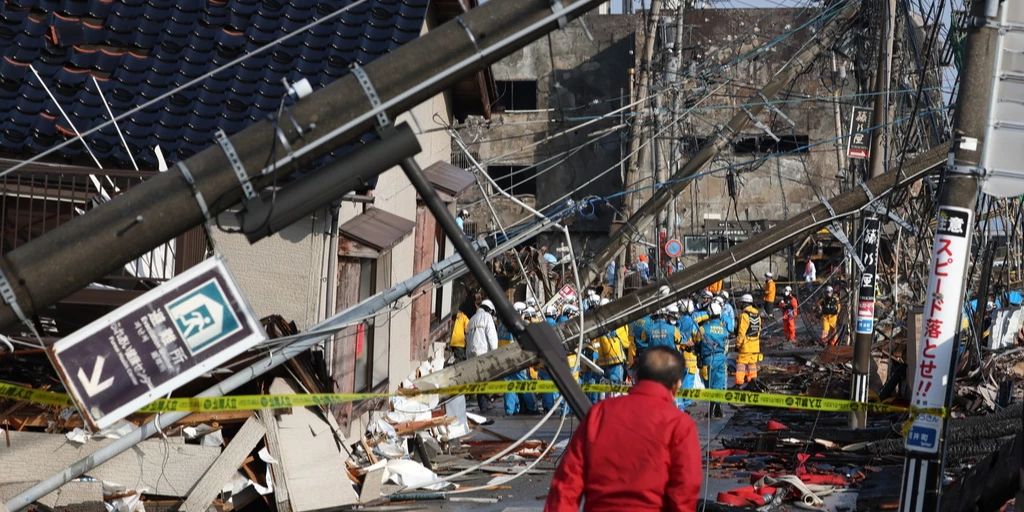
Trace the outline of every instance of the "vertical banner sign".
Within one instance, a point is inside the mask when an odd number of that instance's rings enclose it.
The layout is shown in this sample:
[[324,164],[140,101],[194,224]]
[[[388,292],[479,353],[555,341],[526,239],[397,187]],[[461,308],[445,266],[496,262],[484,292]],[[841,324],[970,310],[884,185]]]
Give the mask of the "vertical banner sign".
[[264,332],[221,259],[212,257],[55,343],[49,355],[65,386],[86,422],[94,429],[106,428],[145,405],[224,363],[267,338]]
[[852,159],[868,159],[870,155],[870,137],[868,130],[870,129],[872,113],[871,109],[867,107],[853,107],[851,114],[851,124],[848,141],[847,156]]
[[865,218],[863,222],[863,237],[861,243],[860,257],[864,267],[861,275],[857,316],[856,333],[872,335],[874,320],[877,258],[880,233],[880,221],[878,217],[872,215]]
[[[912,405],[931,409],[944,407],[948,387],[952,378],[950,374],[960,314],[960,299],[963,293],[964,277],[969,254],[968,237],[972,224],[973,211],[967,209],[952,207],[940,207],[935,241],[931,254],[931,270],[925,299],[921,330],[922,336],[912,391]],[[943,419],[938,416],[923,414],[916,417],[907,434],[906,447],[908,451],[927,454],[938,454]]]

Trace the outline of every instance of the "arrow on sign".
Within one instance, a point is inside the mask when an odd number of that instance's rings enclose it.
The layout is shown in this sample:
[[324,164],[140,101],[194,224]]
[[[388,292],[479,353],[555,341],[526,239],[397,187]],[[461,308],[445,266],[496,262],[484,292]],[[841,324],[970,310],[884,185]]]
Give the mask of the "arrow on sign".
[[84,370],[80,367],[77,375],[86,394],[90,397],[102,392],[112,386],[114,379],[115,378],[111,377],[101,382],[102,375],[105,358],[102,356],[97,356],[94,365],[91,378],[86,376]]

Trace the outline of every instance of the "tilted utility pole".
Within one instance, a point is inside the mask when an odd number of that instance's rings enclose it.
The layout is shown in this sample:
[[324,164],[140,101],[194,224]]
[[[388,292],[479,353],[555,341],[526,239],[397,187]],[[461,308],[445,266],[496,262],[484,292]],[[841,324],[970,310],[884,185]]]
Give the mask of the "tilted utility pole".
[[[28,317],[193,227],[243,200],[243,185],[234,170],[239,166],[256,191],[304,167],[372,128],[382,113],[393,117],[438,94],[465,77],[511,53],[597,6],[602,0],[551,1],[547,0],[491,0],[361,68],[366,78],[363,85],[352,72],[303,99],[288,109],[294,122],[281,122],[278,128],[267,122],[259,122],[228,139],[239,157],[234,167],[220,146],[216,144],[104,204],[11,251],[0,260],[0,269],[11,288],[1,286],[0,329],[11,325],[22,316]],[[287,140],[289,150],[276,162],[264,168],[273,140]],[[381,104],[375,109],[363,87],[373,89]]]
[[[857,321],[855,327],[853,369],[851,384],[851,400],[864,403],[868,401],[871,365],[871,353],[874,336],[874,312],[877,274],[876,269],[880,230],[880,220],[875,214],[868,214],[862,221],[861,261],[864,267],[860,274],[859,299],[857,303]],[[873,88],[874,98],[872,125],[877,127],[871,137],[869,160],[869,176],[874,179],[887,171],[890,107],[888,91],[890,87],[896,15],[896,0],[883,0],[888,9],[879,29],[879,50]],[[867,411],[850,412],[850,428],[867,428]]]
[[[708,257],[668,277],[666,281],[644,288],[587,313],[582,332],[584,336],[593,337],[635,320],[682,298],[708,284],[751,265],[784,247],[797,237],[860,210],[873,201],[882,199],[893,190],[916,181],[944,162],[949,149],[948,144],[931,149],[907,161],[901,173],[890,173],[866,182],[865,186],[870,192],[870,196],[860,186],[829,200],[835,215],[824,205],[817,205],[727,250]],[[420,388],[429,389],[457,384],[492,380],[529,365],[536,361],[532,355],[514,346],[506,346],[478,357],[451,366],[415,381],[414,385]],[[577,341],[581,333],[579,325],[568,323],[561,325],[560,333],[565,341]],[[664,296],[659,289],[660,284],[667,284],[672,291]]]
[[[639,64],[639,68],[633,91],[635,98],[647,98],[643,101],[638,101],[632,113],[630,136],[628,148],[629,162],[626,173],[623,177],[624,190],[635,190],[644,185],[651,185],[654,180],[654,173],[648,174],[648,161],[654,141],[644,144],[644,139],[653,136],[647,134],[647,119],[653,105],[652,98],[649,97],[652,66],[662,4],[662,0],[652,0],[644,33],[643,50]],[[635,211],[648,195],[641,191],[627,195],[626,212],[627,216]],[[633,229],[628,223],[620,226],[619,231]],[[581,284],[585,286],[592,280],[582,279]],[[601,269],[594,277],[598,276],[609,260],[603,263]],[[657,167],[656,160],[653,167]]]
[[[960,319],[962,312],[967,263],[971,255],[971,242],[979,184],[978,175],[984,171],[983,153],[989,141],[986,136],[995,72],[999,31],[996,18],[999,8],[999,0],[975,0],[969,11],[964,59],[953,133],[955,138],[937,208],[937,222],[921,327],[921,336],[916,367],[907,369],[913,372],[912,405],[930,408],[949,407],[954,389]],[[945,453],[944,446],[947,421],[941,416],[923,414],[915,417],[906,437],[907,456],[902,477],[900,512],[937,511],[941,501]],[[1006,2],[1002,8],[1010,9],[1013,2]]]
[[689,178],[697,173],[731,142],[734,137],[745,129],[777,94],[810,65],[821,51],[830,48],[845,28],[845,24],[856,12],[861,3],[855,0],[849,2],[814,36],[814,40],[788,62],[765,87],[745,100],[745,107],[736,113],[728,123],[706,142],[699,152],[671,177],[671,183],[656,190],[651,198],[638,208],[631,211],[625,226],[611,235],[608,241],[581,270],[580,281],[585,285],[594,281],[601,273],[605,265],[615,257],[638,234],[643,232],[672,199],[686,188]]

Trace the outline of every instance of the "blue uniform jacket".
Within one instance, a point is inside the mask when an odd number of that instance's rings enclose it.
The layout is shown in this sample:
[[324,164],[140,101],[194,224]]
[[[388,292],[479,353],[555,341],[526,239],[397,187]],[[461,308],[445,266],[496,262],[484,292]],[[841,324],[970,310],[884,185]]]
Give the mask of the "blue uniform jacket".
[[706,359],[717,354],[724,354],[725,348],[729,334],[725,321],[720,317],[710,319],[701,326],[702,341],[700,345],[700,355]]

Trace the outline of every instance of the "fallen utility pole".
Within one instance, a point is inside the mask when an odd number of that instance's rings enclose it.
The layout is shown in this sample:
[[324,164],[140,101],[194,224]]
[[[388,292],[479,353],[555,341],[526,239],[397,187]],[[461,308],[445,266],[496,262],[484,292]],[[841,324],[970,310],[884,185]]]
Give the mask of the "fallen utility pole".
[[860,1],[849,1],[814,38],[813,43],[809,44],[788,62],[765,87],[745,100],[744,104],[731,120],[702,146],[698,153],[671,177],[670,183],[658,188],[651,198],[630,214],[623,227],[611,235],[608,241],[581,270],[580,282],[587,285],[601,275],[603,268],[623,250],[633,237],[638,236],[674,198],[688,186],[689,180],[706,165],[752,122],[757,122],[756,117],[779,92],[813,63],[818,54],[831,47],[845,28],[845,24],[856,12],[860,5]]
[[[225,395],[328,339],[341,328],[372,315],[430,283],[441,286],[466,274],[468,270],[460,254],[455,254],[387,290],[366,299],[310,328],[307,332],[299,334],[286,346],[198,394],[197,397],[208,397]],[[17,512],[69,482],[156,434],[168,426],[188,416],[190,412],[173,412],[161,414],[117,440],[13,497],[0,507],[0,511],[7,510]],[[555,225],[556,221],[545,219],[542,223],[524,228],[499,245],[487,245],[484,260],[492,259],[510,249]]]
[[[854,339],[853,373],[851,380],[851,400],[863,403],[868,401],[871,352],[875,328],[874,315],[877,275],[876,269],[880,229],[879,217],[872,214],[862,219],[861,229],[863,233],[860,258],[863,263],[860,275],[857,308],[857,320]],[[895,33],[896,9],[896,0],[883,0],[888,9],[879,29],[879,49],[873,88],[874,98],[872,124],[880,127],[874,131],[870,142],[869,177],[874,178],[885,174],[888,161],[888,140],[890,112],[889,94]],[[851,412],[849,418],[851,428],[867,428],[867,410]]]
[[[984,171],[983,155],[989,142],[986,137],[997,55],[1000,26],[996,18],[1001,10],[1011,9],[1011,1],[1001,6],[998,0],[976,0],[971,5],[967,19],[966,45],[953,133],[956,139],[952,149],[937,207],[937,221],[933,249],[929,256],[931,262],[916,367],[907,369],[914,374],[912,405],[929,408],[949,407],[952,401],[959,341],[959,323],[963,305],[967,263],[971,256],[971,245],[979,187],[978,174]],[[904,466],[901,487],[900,512],[909,512],[938,510],[942,500],[943,472],[948,421],[939,416],[922,414],[916,417],[906,435],[907,457]],[[983,308],[983,299],[979,299],[979,308]]]
[[[436,28],[426,34],[311,94],[289,108],[291,121],[276,126],[264,120],[226,139],[238,159],[230,159],[218,143],[105,203],[10,252],[0,259],[0,271],[6,278],[0,310],[0,328],[11,326],[15,321],[27,322],[29,317],[193,227],[202,224],[246,197],[291,174],[366,132],[376,123],[405,111],[452,86],[456,81],[515,51],[600,4],[602,0],[578,0],[570,3],[545,0],[491,0]],[[266,166],[273,140],[287,141],[288,154]],[[245,174],[241,182],[234,169]],[[370,94],[379,104],[367,99]]]
[[[926,175],[935,167],[945,162],[950,145],[943,145],[931,149],[907,161],[903,169],[868,181],[863,188],[857,188],[842,194],[829,201],[830,205],[815,206],[791,218],[787,222],[765,231],[726,251],[718,253],[668,277],[666,281],[644,288],[587,313],[581,333],[586,337],[596,336],[638,319],[682,298],[704,286],[754,263],[785,247],[794,238],[858,211],[896,189],[905,186]],[[430,389],[464,383],[492,380],[529,365],[535,361],[534,355],[510,345],[447,368],[413,382],[417,388]],[[559,330],[563,339],[568,341],[577,340],[581,334],[579,325],[564,323]],[[662,284],[667,284],[671,291],[664,296],[659,289]]]

